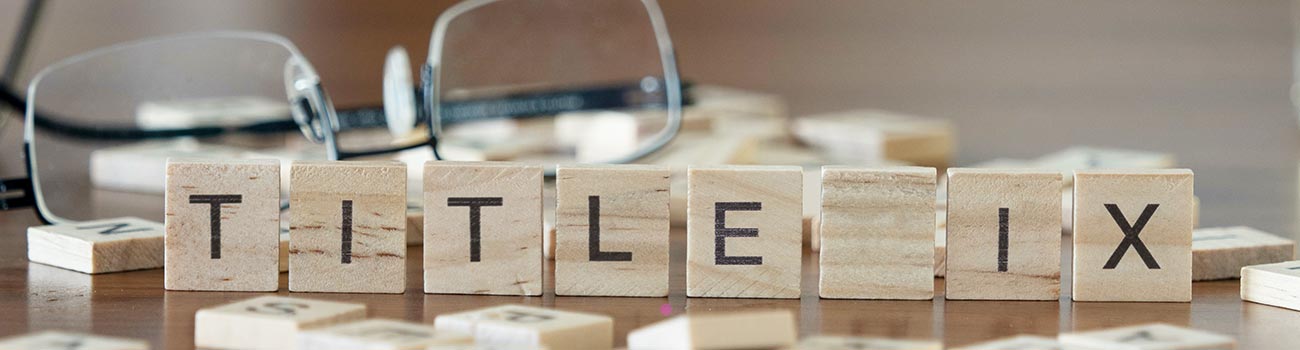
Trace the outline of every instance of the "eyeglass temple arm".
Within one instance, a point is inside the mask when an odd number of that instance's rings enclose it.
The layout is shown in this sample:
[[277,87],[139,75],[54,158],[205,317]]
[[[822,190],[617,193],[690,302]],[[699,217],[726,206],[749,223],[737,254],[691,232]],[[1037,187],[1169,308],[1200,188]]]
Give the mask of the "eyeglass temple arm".
[[[0,180],[0,211],[24,208],[29,207],[34,205],[34,198],[32,194],[32,186],[30,178],[14,178],[12,179],[4,179]],[[17,193],[17,197],[12,195]]]

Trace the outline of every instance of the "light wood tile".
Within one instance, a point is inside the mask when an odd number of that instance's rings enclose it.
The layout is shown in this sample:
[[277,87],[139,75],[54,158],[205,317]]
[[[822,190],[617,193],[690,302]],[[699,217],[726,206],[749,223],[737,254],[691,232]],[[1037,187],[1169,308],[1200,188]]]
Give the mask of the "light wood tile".
[[1186,169],[1150,170],[1081,170],[1075,172],[1074,210],[1073,297],[1074,301],[1142,301],[1187,302],[1191,301],[1192,261],[1191,249],[1193,173]]
[[687,296],[696,297],[798,298],[800,294],[802,223],[802,168],[790,166],[718,166],[714,167],[692,167],[689,171],[688,199]]
[[27,231],[28,257],[30,261],[85,273],[93,274],[159,268],[164,265],[164,228],[162,224],[133,217],[122,217],[109,219],[29,227]]
[[1261,265],[1247,266],[1241,270],[1240,292],[1242,300],[1300,311],[1300,261],[1290,261],[1286,262]]
[[41,331],[0,339],[0,349],[11,350],[146,350],[150,348],[148,343],[142,340],[112,337],[57,331]]
[[796,346],[786,349],[793,350],[939,350],[943,349],[943,343],[936,341],[895,339],[873,337],[839,336],[818,335],[802,339]]
[[932,299],[934,295],[935,210],[933,206],[936,188],[936,169],[923,167],[906,167],[875,169],[828,166],[823,169],[820,269],[820,295],[824,298],[863,299]]
[[1059,350],[1062,348],[1057,339],[1034,335],[1021,335],[1011,337],[982,342],[959,347],[953,350]]
[[1163,324],[1146,324],[1134,326],[1061,334],[1058,339],[1065,350],[1083,349],[1132,350],[1190,350],[1194,349],[1215,350],[1229,350],[1235,348],[1235,342],[1233,338],[1215,333]]
[[741,349],[782,348],[795,345],[797,334],[794,315],[788,310],[748,310],[750,311],[720,313],[694,312],[681,315],[636,329],[630,332],[627,339],[628,350],[694,349],[698,350],[721,349]]
[[431,161],[425,166],[425,242],[440,242],[424,245],[424,289],[426,293],[525,295],[540,295],[542,291],[542,191],[543,173],[541,167],[511,163]]
[[1196,229],[1192,233],[1193,281],[1198,281],[1239,278],[1242,268],[1246,266],[1266,264],[1295,260],[1295,241],[1243,226],[1233,227]]
[[165,207],[165,289],[172,290],[242,291],[276,291],[279,285],[280,165],[277,160],[184,160],[172,159],[167,164]]
[[327,350],[425,350],[428,346],[451,345],[468,345],[473,343],[472,335],[466,333],[444,332],[437,332],[433,325],[383,319],[368,319],[298,333],[298,349]]
[[1059,195],[1062,180],[1059,172],[1049,171],[997,169],[953,168],[948,170],[949,188],[946,225],[947,233],[945,297],[949,299],[1000,300],[1057,300],[1060,294],[1061,214]]
[[406,232],[406,168],[401,162],[294,162],[291,170],[290,249],[289,290],[300,292],[404,293],[405,289]]
[[557,171],[557,247],[555,269],[555,291],[556,295],[664,297],[668,295],[669,239],[669,186],[671,171],[665,166],[617,165],[613,166],[560,166]]
[[613,346],[613,320],[609,316],[519,305],[503,305],[439,316],[434,320],[437,331],[473,334],[476,344],[514,349],[519,348],[525,349],[532,348],[610,350]]
[[201,309],[195,315],[194,341],[196,347],[219,349],[266,349],[271,350],[294,349],[300,331],[324,327],[363,319],[366,315],[366,305],[267,295],[223,305]]

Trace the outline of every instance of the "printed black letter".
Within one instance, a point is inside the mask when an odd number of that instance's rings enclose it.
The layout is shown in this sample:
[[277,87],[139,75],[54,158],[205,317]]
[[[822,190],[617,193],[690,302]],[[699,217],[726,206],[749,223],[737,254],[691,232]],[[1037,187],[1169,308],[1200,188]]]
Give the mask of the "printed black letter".
[[1158,208],[1158,204],[1148,204],[1136,222],[1131,226],[1117,205],[1113,204],[1104,204],[1114,220],[1125,236],[1123,240],[1117,248],[1102,269],[1115,269],[1130,246],[1135,249],[1149,269],[1160,269],[1160,266],[1139,237],[1139,235],[1150,218]]
[[602,252],[600,249],[600,196],[589,196],[589,261],[632,261],[632,252]]
[[470,262],[476,262],[480,261],[481,226],[480,221],[481,212],[480,208],[486,206],[503,206],[503,197],[449,197],[447,203],[448,206],[469,206],[470,241]]
[[715,207],[715,264],[720,265],[762,265],[762,256],[727,256],[725,242],[727,237],[758,237],[760,231],[756,228],[726,228],[726,211],[761,211],[761,202],[716,202]]
[[221,259],[221,225],[220,223],[221,205],[227,203],[236,204],[242,202],[242,195],[191,195],[188,200],[192,204],[204,203],[209,204],[210,214],[210,259]]

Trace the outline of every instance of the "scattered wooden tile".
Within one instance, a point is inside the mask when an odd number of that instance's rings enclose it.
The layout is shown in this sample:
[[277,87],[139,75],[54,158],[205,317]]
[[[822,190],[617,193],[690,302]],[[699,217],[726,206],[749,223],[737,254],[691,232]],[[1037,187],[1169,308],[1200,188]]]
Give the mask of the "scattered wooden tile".
[[90,164],[91,168],[90,176],[94,188],[130,192],[161,194],[165,192],[166,163],[168,158],[177,158],[230,159],[239,157],[246,149],[224,145],[201,143],[194,139],[185,138],[165,141],[148,141],[98,149],[91,151]]
[[433,345],[426,348],[423,350],[548,350],[549,348],[542,346],[522,346],[518,345],[502,346],[498,346],[487,344],[459,344],[455,345]]
[[469,345],[473,343],[471,334],[436,331],[432,325],[385,319],[369,319],[355,322],[347,323],[298,333],[298,349],[327,350],[354,350],[358,349],[377,350],[424,350],[428,347],[438,345]]
[[1242,300],[1300,311],[1300,261],[1290,261],[1286,262],[1261,265],[1247,266],[1241,270],[1240,292]]
[[293,349],[300,331],[360,320],[366,317],[366,305],[274,296],[263,296],[219,306],[200,309],[195,315],[194,346],[217,349]]
[[300,292],[401,293],[405,291],[406,246],[405,241],[406,166],[398,162],[294,162],[291,171],[290,261],[289,290]]
[[1233,338],[1215,333],[1191,329],[1164,324],[1155,323],[1124,327],[1090,331],[1060,334],[1058,339],[1065,349],[1106,349],[1121,350],[1130,349],[1134,350],[1177,349],[1235,349],[1235,342]]
[[641,165],[584,165],[580,166],[559,166],[556,177],[557,197],[556,221],[557,232],[555,274],[555,294],[560,295],[597,296],[631,296],[662,297],[668,295],[669,241],[669,192],[671,170],[665,166]]
[[945,277],[947,270],[947,221],[946,210],[940,210],[936,212],[935,248],[934,252],[935,256],[934,273],[935,277]]
[[406,214],[406,244],[409,246],[419,246],[423,244],[424,229],[424,211],[422,207],[410,207],[408,206]]
[[146,350],[150,348],[148,343],[142,340],[112,337],[56,331],[42,331],[9,337],[0,339],[0,349],[11,350],[57,350],[64,349],[87,350]]
[[194,160],[172,159],[167,164],[165,207],[165,267],[164,287],[169,290],[235,291],[276,291],[279,285],[278,269],[280,218],[280,163],[275,160]]
[[701,350],[718,349],[740,349],[781,348],[794,345],[797,338],[797,333],[794,315],[788,310],[752,310],[740,312],[716,313],[693,312],[681,315],[636,329],[628,333],[627,344],[629,350],[691,349]]
[[877,162],[888,159],[906,162],[911,164],[941,168],[947,167],[955,148],[954,126],[948,120],[919,117],[878,110],[855,110],[795,118],[792,126],[794,133],[801,141],[827,151],[837,161],[858,161]]
[[1295,259],[1295,241],[1243,226],[1236,227],[1195,229],[1192,235],[1193,281],[1198,281],[1239,278],[1243,267],[1248,266],[1283,262]]
[[287,228],[282,228],[279,235],[279,256],[278,269],[281,274],[289,271],[289,240],[289,232]]
[[1146,151],[1082,146],[1076,146],[1039,157],[1032,162],[1032,167],[1037,168],[1061,170],[1065,184],[1070,185],[1073,180],[1073,174],[1074,170],[1099,169],[1156,169],[1171,168],[1177,165],[1175,158],[1172,154]]
[[1058,300],[1060,292],[1061,216],[1059,193],[1061,186],[1061,174],[1053,171],[1000,169],[949,168],[948,173],[949,189],[947,211],[946,288],[945,296],[949,299],[988,300]]
[[30,261],[90,274],[159,268],[164,265],[164,228],[162,224],[133,217],[122,217],[109,219],[31,227],[27,228],[28,257]]
[[693,167],[689,169],[687,242],[687,296],[698,297],[798,298],[800,294],[802,222],[802,168],[790,166],[717,166],[713,167]]
[[440,242],[424,245],[424,289],[426,293],[540,295],[542,291],[542,196],[543,170],[537,166],[510,163],[433,161],[425,165],[425,242]]
[[1058,350],[1062,349],[1061,344],[1054,338],[1032,335],[1019,335],[1011,337],[993,340],[959,347],[953,350]]
[[1191,249],[1193,173],[1186,169],[1135,170],[1081,170],[1075,172],[1074,210],[1073,299],[1077,301],[1146,301],[1187,302],[1191,301],[1192,263]]
[[477,344],[512,348],[544,347],[554,349],[577,349],[608,350],[613,347],[613,319],[608,316],[519,305],[503,305],[452,314],[440,315],[435,318],[435,326],[437,331],[472,334]]
[[935,168],[907,167],[874,169],[828,166],[823,168],[820,269],[820,295],[824,298],[851,299],[932,299],[934,295],[934,236],[935,224],[933,201],[936,189]]
[[789,350],[939,350],[943,349],[943,344],[938,341],[912,340],[896,339],[873,337],[843,336],[830,336],[820,335],[805,338]]

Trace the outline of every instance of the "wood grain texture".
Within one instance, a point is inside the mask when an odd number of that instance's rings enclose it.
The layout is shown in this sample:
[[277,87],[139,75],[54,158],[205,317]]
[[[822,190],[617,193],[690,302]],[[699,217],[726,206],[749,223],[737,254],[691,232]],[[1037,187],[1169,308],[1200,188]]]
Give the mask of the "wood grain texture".
[[164,265],[164,229],[162,224],[133,217],[125,217],[81,222],[27,227],[27,256],[30,261],[85,273],[94,274],[158,268]]
[[141,340],[101,336],[86,334],[55,331],[44,331],[0,339],[0,349],[11,350],[146,350],[150,348],[148,343]]
[[301,332],[298,337],[297,349],[326,350],[425,350],[428,346],[443,345],[466,345],[474,343],[471,334],[450,332],[438,332],[432,325],[420,323],[383,319],[368,319]]
[[884,350],[888,349],[907,350],[943,350],[943,344],[937,341],[917,340],[895,339],[875,337],[845,336],[819,335],[802,339],[797,345],[787,350],[843,350],[847,349],[858,350]]
[[954,350],[1057,350],[1061,349],[1061,344],[1054,338],[1032,335],[1020,335],[1016,336],[1003,338],[967,345],[955,348]]
[[1193,193],[1193,173],[1186,169],[1152,170],[1083,170],[1074,172],[1074,209],[1073,300],[1078,301],[1144,301],[1189,302],[1192,297],[1192,258],[1191,253]]
[[1192,237],[1193,281],[1239,278],[1243,267],[1295,260],[1295,241],[1283,238],[1245,226],[1195,229]]
[[1061,213],[1059,193],[1062,183],[1060,172],[1027,170],[952,168],[948,170],[948,185],[946,231],[946,298],[951,299],[1013,300],[1058,300],[1060,293]]
[[1134,326],[1061,334],[1058,338],[1064,349],[1099,349],[1132,350],[1162,349],[1175,350],[1205,350],[1234,349],[1236,344],[1233,338],[1215,333],[1165,324],[1145,324]]
[[294,162],[291,171],[290,255],[289,290],[299,292],[400,293],[405,292],[406,228],[406,166],[399,162]]
[[294,349],[300,331],[363,319],[366,315],[366,306],[361,304],[333,302],[321,300],[275,296],[262,296],[198,310],[194,317],[194,346],[217,349],[264,349],[271,350]]
[[802,223],[802,169],[794,166],[718,166],[714,167],[692,167],[688,170],[687,279],[687,295],[691,297],[796,298],[800,296]]
[[936,169],[926,167],[903,167],[878,169],[829,166],[823,168],[820,269],[820,295],[824,298],[849,299],[931,299],[934,295],[935,208]]
[[[555,295],[664,297],[668,295],[670,170],[667,166],[616,165],[612,166],[562,166],[558,168],[556,183],[557,193],[556,216],[557,240],[555,266]],[[599,238],[593,244],[591,237]]]
[[697,312],[678,316],[630,331],[627,341],[629,350],[688,349],[749,349],[772,348],[778,349],[795,344],[797,336],[794,316],[789,310],[776,310],[752,309],[738,312]]
[[1300,261],[1289,261],[1278,263],[1248,266],[1241,270],[1241,282],[1240,295],[1242,300],[1294,310],[1300,312]]
[[577,349],[608,350],[613,347],[613,319],[605,315],[551,309],[522,305],[502,305],[458,313],[439,315],[434,321],[436,329],[441,332],[447,332],[472,334],[476,344],[492,346],[497,348],[524,349],[543,347],[551,349]]
[[[425,242],[439,242],[424,245],[424,292],[431,293],[516,295],[536,296],[542,294],[542,193],[543,173],[541,167],[514,163],[430,161],[425,165]],[[474,221],[478,223],[479,242],[472,241]],[[479,248],[477,258],[474,253],[475,242]],[[468,203],[477,200],[487,201],[479,204]],[[474,212],[480,213],[477,218],[472,217]]]
[[275,291],[279,285],[280,181],[280,162],[275,160],[173,160],[167,162],[165,206],[165,288],[173,290]]

